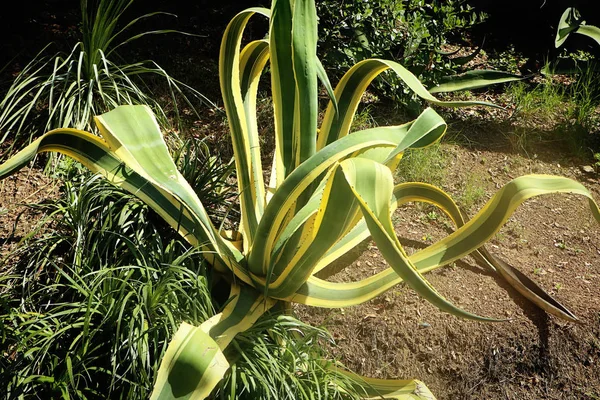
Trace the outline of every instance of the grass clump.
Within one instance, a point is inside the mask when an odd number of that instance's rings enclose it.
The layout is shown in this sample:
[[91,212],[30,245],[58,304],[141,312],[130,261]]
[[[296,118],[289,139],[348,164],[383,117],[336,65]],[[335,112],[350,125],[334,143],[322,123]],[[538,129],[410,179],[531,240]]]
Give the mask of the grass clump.
[[401,182],[423,182],[438,186],[442,186],[446,178],[446,171],[445,167],[447,159],[441,144],[438,142],[428,147],[420,149],[408,150],[403,157],[398,167],[396,174],[397,179]]
[[521,82],[511,84],[507,90],[507,94],[516,106],[512,115],[514,128],[507,137],[515,150],[527,152],[531,145],[538,143],[561,141],[566,143],[573,153],[584,158],[589,158],[589,151],[584,155],[582,151],[590,147],[597,147],[597,134],[600,130],[600,114],[598,110],[600,103],[600,73],[594,62],[589,62],[581,65],[577,65],[570,75],[557,75],[547,68],[547,74],[534,85]]
[[359,399],[360,385],[348,376],[330,367],[334,362],[328,359],[321,345],[325,342],[333,343],[329,332],[321,328],[311,326],[302,322],[291,316],[275,312],[266,314],[250,329],[238,335],[232,343],[232,348],[228,353],[235,361],[216,390],[214,397],[232,400],[263,400],[268,399],[287,400],[320,398],[336,400],[349,399]]
[[[81,16],[81,38],[67,52],[60,50],[52,53],[53,43],[49,44],[41,50],[33,60],[22,69],[0,99],[0,143],[3,147],[3,156],[11,155],[18,148],[31,141],[36,134],[60,127],[66,127],[94,131],[93,117],[123,104],[144,104],[150,106],[165,129],[171,128],[171,119],[179,120],[177,100],[184,100],[194,112],[193,99],[211,103],[196,90],[175,79],[153,61],[124,62],[115,50],[147,34],[175,32],[171,30],[148,31],[125,36],[140,20],[159,15],[172,15],[161,11],[143,15],[123,24],[122,17],[132,4],[134,0],[102,0],[96,1],[80,0]],[[174,107],[172,115],[167,115],[146,84],[142,78],[157,77],[165,81]]]
[[72,397],[77,398],[148,398],[159,362],[169,338],[182,320],[201,322],[214,313],[205,270],[197,251],[189,250],[186,244],[169,236],[148,207],[132,196],[95,177],[78,182],[65,184],[65,199],[35,206],[48,214],[44,222],[54,228],[51,232],[29,239],[10,256],[21,261],[7,269],[0,282],[3,301],[0,310],[3,355],[0,364],[0,390],[10,398],[18,398],[33,393],[42,398]]
[[[182,320],[199,325],[224,306],[218,298],[219,284],[205,267],[202,255],[182,240],[143,202],[97,176],[82,178],[77,169],[70,169],[61,199],[31,206],[47,215],[17,250],[5,258],[0,284],[0,320],[2,356],[0,360],[0,392],[10,399],[34,394],[42,398],[92,398],[147,399],[150,395],[160,361],[172,336]],[[251,329],[237,336],[231,348],[232,367],[214,394],[215,398],[244,399],[309,399],[318,393],[322,399],[356,399],[359,388],[350,378],[325,366],[332,364],[319,345],[332,340],[327,331],[303,323],[278,311],[264,315]],[[228,165],[209,155],[201,142],[188,142],[176,152],[184,173],[195,172],[188,179],[201,197],[212,187],[211,197],[203,198],[214,219],[228,210]],[[9,265],[7,259],[18,259],[17,263]]]
[[465,209],[469,210],[478,205],[485,199],[486,192],[485,189],[484,177],[478,173],[472,173],[468,175],[468,176],[463,185],[463,189],[461,194],[458,199],[461,206]]
[[546,121],[547,122],[554,120],[560,113],[560,109],[564,102],[564,97],[563,90],[549,78],[545,78],[541,83],[532,88],[529,84],[522,82],[518,82],[510,84],[507,89],[507,94],[512,97],[515,105],[515,114],[519,115],[526,119],[536,118],[538,123]]

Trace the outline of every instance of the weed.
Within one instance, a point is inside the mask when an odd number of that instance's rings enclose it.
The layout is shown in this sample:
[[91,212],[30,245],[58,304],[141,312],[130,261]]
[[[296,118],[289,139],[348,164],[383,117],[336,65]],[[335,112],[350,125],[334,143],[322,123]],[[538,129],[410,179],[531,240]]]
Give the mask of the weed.
[[507,87],[507,92],[512,98],[515,105],[515,116],[519,115],[526,118],[535,118],[543,121],[554,120],[560,112],[560,107],[564,101],[563,93],[561,87],[550,78],[544,78],[541,83],[536,85],[532,88],[530,84],[519,82],[513,83]]
[[507,239],[506,235],[503,231],[499,231],[495,236],[495,239],[499,242],[503,242]]
[[498,53],[494,57],[490,57],[490,62],[496,69],[510,72],[515,73],[520,73],[520,69],[523,64],[527,62],[527,58],[524,58],[522,54],[516,51],[513,45],[510,45],[506,50]]
[[372,115],[372,109],[371,105],[367,105],[358,111],[354,117],[351,127],[351,132],[372,128],[377,126],[376,122]]
[[600,74],[596,63],[585,63],[583,67],[578,67],[574,82],[566,88],[566,93],[572,101],[569,110],[570,117],[575,120],[575,123],[588,130],[598,117],[595,112],[596,108],[600,102]]
[[591,62],[579,63],[575,59],[575,69],[571,76],[555,75],[552,67],[546,66],[545,76],[535,85],[519,82],[511,84],[507,89],[507,93],[514,103],[515,107],[512,117],[516,122],[515,129],[508,134],[508,138],[514,150],[526,152],[532,145],[546,140],[561,141],[568,145],[572,153],[581,158],[588,158],[583,152],[587,147],[586,143],[590,138],[589,132],[596,130],[600,124],[600,116],[596,110],[600,101],[600,74],[595,63]]
[[594,153],[593,157],[595,161],[593,165],[597,172],[600,168],[600,153]]
[[442,186],[446,178],[446,158],[442,146],[438,143],[422,149],[411,150],[406,152],[397,169],[397,176],[401,182],[409,181],[424,182],[438,186]]
[[432,211],[427,214],[427,219],[430,221],[436,221],[438,218],[438,214],[434,211]]
[[459,198],[460,202],[465,209],[470,209],[478,204],[485,198],[485,194],[484,179],[479,173],[474,173],[469,175],[467,179],[464,183],[464,188],[462,193]]

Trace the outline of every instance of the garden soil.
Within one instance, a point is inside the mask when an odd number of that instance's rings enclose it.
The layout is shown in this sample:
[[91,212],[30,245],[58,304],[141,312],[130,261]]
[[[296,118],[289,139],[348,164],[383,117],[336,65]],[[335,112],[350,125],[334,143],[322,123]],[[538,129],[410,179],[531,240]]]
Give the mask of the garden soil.
[[[586,200],[574,195],[564,194],[534,198],[522,205],[487,246],[490,251],[517,268],[558,299],[580,319],[578,323],[564,322],[539,310],[506,284],[501,277],[479,265],[470,257],[426,274],[427,279],[449,300],[472,313],[506,320],[498,323],[481,323],[461,319],[439,311],[402,283],[373,301],[346,309],[294,308],[300,318],[315,325],[325,325],[336,342],[328,344],[333,356],[358,373],[379,378],[418,378],[427,384],[438,399],[600,399],[600,226],[593,220]],[[493,124],[474,124],[468,121],[463,126],[471,126],[459,144],[447,141],[442,146],[445,174],[443,188],[456,197],[468,200],[470,216],[474,215],[503,184],[520,175],[531,173],[557,174],[579,180],[600,200],[600,182],[597,174],[583,171],[583,162],[569,156],[563,142],[551,142],[527,152],[514,151],[503,131]],[[35,168],[25,169],[1,182],[0,201],[0,241],[3,255],[8,254],[44,215],[22,204],[58,197],[57,183]],[[449,219],[430,205],[408,204],[395,212],[394,219],[399,240],[411,254],[448,234],[452,229]],[[20,35],[14,30],[15,47],[36,50],[52,39],[49,34],[59,30],[59,40],[71,37],[77,14],[75,1],[47,2],[43,11],[64,3],[70,6],[62,14],[45,11],[24,21],[21,32],[37,26],[44,30],[44,35]],[[201,90],[197,82],[207,82],[206,76],[193,76],[192,71],[216,71],[215,62],[201,59],[198,42],[209,43],[209,39],[179,36],[169,51],[190,55],[182,58],[170,53],[157,61],[168,69],[180,59],[186,81]],[[385,268],[384,260],[372,243],[365,243],[350,255],[350,267],[331,276],[330,280],[341,282],[363,279]],[[178,29],[196,32],[205,24],[180,14]],[[146,47],[149,58],[158,58],[168,46]],[[204,53],[213,56],[218,47],[206,45]],[[186,15],[210,15],[196,7]],[[450,126],[449,134],[461,134],[461,126]],[[22,68],[22,62],[11,64],[9,72]],[[223,30],[214,28],[206,33],[212,37]],[[232,15],[221,15],[224,22]]]
[[[333,356],[357,373],[378,378],[415,378],[424,381],[438,399],[600,399],[600,228],[590,213],[587,200],[573,194],[539,196],[529,200],[519,208],[500,231],[486,246],[491,252],[519,269],[562,303],[580,319],[578,323],[565,322],[538,309],[506,283],[501,276],[477,264],[471,256],[426,274],[426,278],[450,301],[472,313],[505,320],[497,323],[483,323],[466,320],[442,312],[421,298],[406,285],[400,284],[374,300],[348,309],[322,309],[295,307],[302,320],[327,327],[336,342],[330,345]],[[442,145],[447,167],[444,189],[460,199],[474,182],[485,191],[469,211],[472,217],[503,184],[518,176],[531,173],[557,174],[581,181],[600,201],[600,183],[597,175],[586,174],[577,161],[564,158],[556,146],[548,146],[543,154],[519,155],[482,132],[476,140],[486,144],[470,148],[451,144]],[[409,254],[442,238],[450,232],[451,221],[433,206],[409,204],[395,211],[394,218],[398,238]],[[364,243],[360,251],[355,252],[351,266],[331,276],[330,281],[345,282],[363,279],[385,268],[385,262],[373,243]]]
[[[596,399],[600,397],[600,226],[593,220],[586,200],[579,196],[565,194],[536,197],[522,205],[487,246],[490,251],[519,269],[565,305],[580,319],[578,323],[565,322],[539,310],[505,283],[501,277],[479,265],[470,257],[426,274],[427,279],[447,298],[459,306],[475,314],[506,320],[498,323],[482,323],[461,319],[439,311],[402,283],[379,297],[362,305],[344,309],[294,308],[301,319],[314,325],[325,325],[336,342],[328,344],[332,356],[360,374],[381,378],[417,378],[425,382],[439,399]],[[554,145],[533,155],[515,154],[501,139],[480,140],[479,144],[468,146],[446,143],[441,146],[446,172],[443,188],[458,199],[465,198],[465,191],[472,185],[482,189],[468,211],[473,216],[503,184],[520,175],[531,173],[547,173],[569,177],[582,182],[600,201],[600,182],[597,175],[584,172],[577,159],[564,158]],[[25,169],[3,181],[0,196],[0,242],[4,255],[23,238],[44,215],[23,205],[59,196],[56,182],[34,167]],[[410,253],[438,240],[452,231],[451,221],[439,210],[432,206],[410,203],[395,211],[393,218],[400,241]],[[373,243],[365,243],[349,256],[350,267],[327,278],[338,282],[354,281],[365,278],[385,268],[386,264]]]

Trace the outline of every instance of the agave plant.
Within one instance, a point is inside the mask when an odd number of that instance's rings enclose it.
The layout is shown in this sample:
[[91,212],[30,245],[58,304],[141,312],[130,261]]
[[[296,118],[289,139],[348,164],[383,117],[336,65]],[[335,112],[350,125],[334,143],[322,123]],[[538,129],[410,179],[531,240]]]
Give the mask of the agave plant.
[[82,39],[74,45],[69,53],[58,52],[49,56],[48,51],[51,45],[46,46],[17,76],[0,101],[0,145],[10,139],[11,146],[3,153],[10,154],[13,145],[31,141],[32,136],[41,129],[45,131],[60,127],[75,127],[88,130],[93,130],[92,116],[108,111],[121,104],[145,104],[151,106],[164,127],[168,126],[168,118],[140,77],[159,76],[166,80],[175,104],[175,96],[180,95],[194,109],[193,105],[184,92],[205,102],[211,103],[196,90],[173,78],[157,64],[151,61],[144,61],[127,64],[123,62],[116,51],[122,46],[145,35],[163,33],[176,32],[171,30],[146,31],[128,37],[124,35],[141,20],[158,15],[172,15],[164,12],[156,12],[140,16],[127,23],[121,30],[118,25],[123,15],[135,0],[102,0],[96,1],[80,0],[82,20],[81,25]]
[[[566,178],[542,175],[528,175],[514,179],[497,192],[477,215],[469,221],[446,193],[431,185],[412,182],[394,185],[392,173],[406,149],[430,146],[442,137],[448,125],[431,107],[406,124],[350,132],[351,122],[367,85],[384,70],[392,70],[417,95],[433,104],[451,106],[490,105],[476,102],[441,102],[431,95],[413,74],[395,62],[376,59],[360,61],[343,76],[334,91],[316,55],[317,31],[314,0],[274,0],[271,9],[250,8],[233,17],[224,34],[220,54],[220,82],[234,149],[241,220],[238,232],[218,230],[211,222],[203,204],[179,172],[169,154],[157,121],[148,106],[122,106],[94,118],[102,138],[74,129],[61,128],[45,134],[0,167],[0,179],[19,169],[41,151],[55,151],[68,155],[139,197],[157,212],[192,245],[202,249],[216,274],[221,274],[230,287],[229,299],[221,312],[196,327],[183,322],[166,350],[157,375],[152,398],[157,399],[184,398],[206,399],[236,362],[230,345],[236,335],[247,330],[271,308],[293,302],[320,307],[345,307],[366,302],[403,281],[434,305],[457,316],[482,321],[498,321],[467,312],[448,301],[429,284],[423,274],[472,253],[482,262],[508,280],[518,291],[550,313],[572,321],[576,317],[517,270],[487,252],[483,246],[526,198],[549,193],[567,192],[587,196],[594,217],[600,222],[600,210],[585,186]],[[397,206],[412,201],[430,202],[444,210],[458,226],[453,234],[408,257],[396,236],[390,214]],[[390,267],[380,273],[355,283],[332,283],[315,276],[368,237],[373,239]],[[270,60],[276,146],[267,184],[262,167],[256,116],[256,100],[259,78]],[[433,397],[424,384],[416,380],[384,380],[364,378],[342,370],[345,375],[360,382],[363,398],[429,399]],[[247,22],[254,14],[270,18],[269,40],[254,40],[242,46],[242,35]],[[331,98],[319,128],[318,121],[318,82],[320,78]],[[336,364],[325,364],[325,368],[341,368]]]
[[577,33],[588,37],[594,40],[600,45],[600,28],[593,25],[587,25],[585,21],[582,18],[578,10],[571,7],[564,11],[560,18],[555,39],[555,46],[556,48],[560,47],[571,33]]

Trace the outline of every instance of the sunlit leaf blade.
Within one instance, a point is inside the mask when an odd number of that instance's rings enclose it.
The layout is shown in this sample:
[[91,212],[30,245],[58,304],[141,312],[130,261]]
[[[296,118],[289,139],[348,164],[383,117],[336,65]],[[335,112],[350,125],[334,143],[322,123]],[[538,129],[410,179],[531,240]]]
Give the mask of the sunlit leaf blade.
[[257,320],[263,314],[276,304],[275,300],[265,298],[250,286],[233,283],[231,287],[230,297],[222,313],[218,314],[207,320],[198,327],[193,327],[185,323],[180,326],[179,330],[169,344],[161,363],[152,398],[157,399],[170,399],[174,398],[195,399],[203,399],[207,397],[229,368],[229,364],[222,352],[234,338],[237,334],[250,328]]
[[[442,190],[434,186],[425,183],[417,182],[408,182],[395,185],[390,204],[391,213],[398,207],[412,201],[424,202],[432,204],[438,207],[450,217],[458,228],[464,224],[461,213],[452,199]],[[335,261],[362,242],[370,237],[370,235],[365,221],[361,220],[351,231],[337,242],[318,263],[313,272],[315,274],[328,267]]]
[[391,151],[399,140],[396,136],[401,135],[407,131],[407,127],[389,127],[370,130],[348,136],[321,151],[294,170],[278,189],[268,204],[257,231],[256,239],[248,258],[249,269],[258,277],[266,275],[267,269],[271,262],[272,252],[285,219],[289,211],[295,204],[299,196],[320,176],[337,161],[346,157],[359,150],[377,146],[384,147],[389,147]]
[[390,68],[411,91],[423,99],[434,104],[456,107],[470,105],[478,105],[495,106],[494,104],[478,101],[456,101],[446,102],[439,100],[432,95],[413,74],[401,65],[392,61],[376,59],[368,59],[358,63],[346,72],[336,87],[335,94],[337,101],[337,112],[331,101],[327,108],[321,126],[317,144],[317,151],[349,133],[352,121],[361,98],[369,84],[379,75]]
[[[221,266],[219,259],[215,257],[214,251],[201,225],[201,221],[183,204],[168,192],[150,182],[123,164],[123,162],[111,152],[105,142],[100,138],[87,132],[64,128],[51,131],[37,140],[0,166],[0,180],[20,169],[33,159],[36,154],[43,152],[58,152],[66,155],[81,163],[92,172],[100,173],[112,183],[134,194],[151,207],[172,227],[182,235],[190,244],[200,246],[207,252],[207,257],[213,261],[217,266]],[[250,279],[234,258],[223,260],[229,268],[233,270],[242,281],[252,284]],[[237,249],[226,241],[224,243],[233,253]]]
[[151,398],[155,400],[165,399],[205,399],[219,382],[229,368],[229,364],[217,343],[212,339],[210,335],[198,327],[183,323],[171,341],[162,361]]
[[413,255],[415,264],[421,266],[426,270],[433,268],[437,265],[449,263],[471,252],[481,246],[495,234],[512,214],[520,204],[531,197],[553,193],[570,193],[584,196],[588,198],[591,212],[595,219],[600,223],[600,211],[589,191],[580,183],[567,178],[547,175],[525,175],[509,182],[497,192],[475,216],[462,227],[452,234],[421,251]]
[[555,41],[555,46],[556,48],[560,47],[571,33],[577,33],[588,37],[596,41],[600,46],[600,28],[592,25],[587,25],[585,21],[583,21],[579,12],[577,9],[570,7],[565,10],[561,16],[558,26]]
[[406,283],[428,301],[442,310],[466,318],[484,321],[496,321],[493,319],[481,317],[467,312],[455,306],[438,293],[427,281],[412,263],[404,251],[396,236],[392,222],[389,201],[393,192],[393,179],[389,169],[373,161],[357,158],[344,160],[335,174],[343,174],[346,183],[350,188],[359,203],[371,235],[386,261]]
[[242,219],[242,231],[247,242],[244,246],[249,246],[253,241],[256,228],[264,207],[264,187],[260,157],[260,148],[256,126],[256,114],[255,110],[256,88],[260,74],[268,57],[264,50],[268,48],[268,44],[261,41],[252,42],[245,49],[240,58],[240,51],[243,33],[249,19],[256,13],[269,17],[270,12],[262,8],[250,8],[237,14],[228,25],[222,39],[219,60],[219,74],[221,90],[229,124],[234,151]]
[[[412,129],[413,123],[397,126],[374,128],[348,135],[327,146],[297,168],[293,172],[278,189],[266,208],[257,232],[256,239],[248,258],[249,270],[254,273],[258,279],[266,275],[268,267],[272,265],[273,249],[281,232],[290,232],[284,223],[286,217],[298,199],[313,182],[329,169],[336,162],[350,156],[356,156],[371,149],[380,148],[387,148],[387,152],[379,154],[381,162],[395,163],[399,154],[405,149],[417,144],[426,145],[431,141],[437,140],[445,130],[446,125],[436,112],[428,108],[418,120],[418,129]],[[295,248],[288,249],[291,255],[295,252]],[[299,229],[296,225],[293,230]]]
[[170,155],[159,127],[150,109],[145,106],[121,106],[107,113],[95,117],[98,127],[109,147],[124,163],[144,178],[176,197],[191,210],[201,222],[205,235],[215,249],[221,249],[221,239],[212,224],[202,204],[193,190],[178,170]]
[[[320,186],[306,206],[302,208],[284,228],[273,248],[273,260],[268,275],[273,271],[276,275],[287,276],[291,269],[301,268],[304,272],[300,275],[307,277],[308,269],[317,267],[321,262],[321,253],[317,249],[326,244],[325,251],[353,227],[361,216],[357,204],[345,210],[344,220],[348,221],[335,238],[330,235],[336,230],[325,228],[328,232],[327,238],[317,238],[319,226],[315,225],[315,221],[309,219],[312,214],[316,213],[318,208],[323,210],[323,206],[319,204],[319,199],[323,198],[323,205],[327,200],[322,193],[326,185],[322,181]],[[446,130],[446,124],[434,110],[428,108],[410,125],[396,127],[397,133],[394,140],[397,141],[397,146],[393,149],[389,146],[374,146],[354,152],[352,156],[372,160],[386,165],[390,168],[395,168],[400,157],[406,149],[428,146],[438,140]],[[301,257],[309,248],[311,252],[320,253],[319,257]],[[374,135],[381,127],[365,131]],[[298,260],[302,260],[302,268],[297,265]],[[358,132],[352,135],[364,134]],[[306,263],[310,259],[310,263]]]
[[275,160],[276,182],[275,187],[279,187],[285,178],[292,170],[294,149],[293,148],[294,139],[292,135],[295,131],[295,119],[297,104],[296,85],[294,80],[292,38],[291,18],[293,11],[289,0],[273,0],[272,5],[272,13],[270,21],[269,36],[271,59],[271,87],[273,102],[275,133]]
[[255,289],[247,285],[239,285],[235,282],[231,286],[230,296],[226,306],[221,314],[211,321],[209,329],[206,329],[210,335],[222,349],[225,349],[238,333],[242,332],[250,328],[257,320],[262,315],[277,303],[275,299],[266,298],[259,292]]
[[[239,84],[241,96],[244,100],[245,110],[247,119],[256,121],[256,93],[258,85],[258,81],[269,58],[269,44],[267,40],[258,40],[248,43],[243,49],[239,58],[239,69],[240,75],[239,80]],[[245,104],[251,105],[254,101],[253,107],[249,107]]]
[[516,268],[490,253],[483,245],[473,255],[477,260],[485,265],[489,264],[514,288],[522,295],[542,309],[551,314],[568,321],[574,322],[578,321],[577,317],[563,305],[546,292],[528,277]]
[[578,29],[581,22],[581,18],[579,12],[574,8],[567,8],[563,13],[560,18],[555,39],[555,47],[557,48],[561,46],[564,42],[570,33]]
[[292,46],[293,72],[296,85],[295,122],[292,145],[293,157],[292,168],[295,168],[314,154],[316,147],[318,108],[318,92],[317,69],[318,59],[316,54],[317,46],[317,18],[314,0],[293,2]]
[[361,399],[366,400],[384,399],[405,400],[435,400],[434,396],[424,383],[418,380],[402,380],[380,379],[365,377],[348,371],[338,370],[338,372],[349,377],[355,381],[361,383],[361,387],[357,388],[357,392],[361,394]]
[[316,263],[343,234],[347,230],[354,224],[353,211],[358,206],[349,188],[337,181],[342,178],[333,174],[327,178],[327,184],[325,185],[317,213],[309,219],[309,226],[299,248],[295,252],[292,258],[276,264],[274,269],[275,277],[267,275],[268,295],[276,298],[286,297],[295,292],[310,275]]
[[478,88],[485,87],[496,84],[512,82],[528,78],[528,76],[519,75],[501,71],[489,70],[473,70],[461,74],[442,77],[439,83],[435,86],[429,89],[429,93],[437,93],[470,90]]
[[180,232],[190,243],[198,245],[206,238],[196,234],[200,232],[193,219],[180,202],[133,171],[123,165],[121,161],[112,154],[102,139],[83,131],[63,128],[51,131],[35,141],[16,155],[0,166],[0,180],[17,171],[31,161],[38,153],[55,151],[67,155],[86,166],[90,171],[101,174],[112,183],[125,189],[136,195],[158,212],[172,227]]
[[331,84],[328,76],[320,60],[317,57],[317,62],[316,64],[318,77],[325,89],[333,106],[336,113],[338,112],[337,100],[335,96],[333,88]]
[[178,170],[168,151],[161,132],[149,108],[144,106],[121,106],[107,113],[94,117],[99,129],[108,145],[121,161],[141,176],[177,199],[185,206],[198,222],[198,227],[203,230],[202,235],[211,250],[232,270],[241,271],[239,264],[242,258],[241,252],[223,239],[211,222],[205,209],[195,192]]
[[[471,253],[479,262],[497,272],[512,286],[524,296],[544,310],[565,320],[576,321],[577,319],[569,310],[540,287],[517,269],[489,253],[484,245],[475,251]],[[438,207],[449,216],[457,228],[462,227],[467,219],[450,197],[440,189],[424,183],[411,182],[398,185],[394,188],[394,192],[390,206],[392,210],[408,201],[418,201],[430,203]],[[322,258],[314,269],[313,274],[332,264],[335,260],[369,237],[369,233],[365,222],[361,221],[353,230],[333,246],[328,252],[326,256]],[[391,287],[392,282],[384,280],[380,281],[381,286],[374,291],[368,290],[369,286],[365,281],[364,290],[355,292],[357,296],[362,296],[363,301],[382,293]],[[308,285],[316,283],[314,277]]]
[[596,41],[599,46],[600,44],[600,28],[590,25],[582,25],[574,32],[589,37]]
[[[543,175],[526,175],[510,182],[494,195],[477,215],[454,233],[424,249],[418,251],[409,257],[419,271],[426,272],[447,264],[478,249],[497,232],[519,205],[529,198],[540,195],[554,193],[572,193],[587,197],[592,215],[600,223],[600,210],[587,189],[577,182],[566,178]],[[402,281],[390,267],[380,273],[358,282],[342,283],[327,282],[313,276],[289,300],[323,307],[337,307],[359,304],[380,294]],[[396,187],[395,198],[408,201],[412,198],[419,201],[429,198],[431,202],[441,207],[456,222],[462,220],[458,209],[449,198],[440,190],[428,185],[420,188],[412,185],[424,185],[411,183],[408,191],[404,191],[401,185]],[[504,276],[515,288],[529,299],[551,313],[569,320],[574,317],[564,306],[544,294],[542,290],[515,272],[513,282],[510,277]],[[359,225],[324,257],[331,263],[361,241],[369,237],[364,225]],[[504,275],[512,273],[508,267],[505,272],[498,271]],[[499,270],[503,264],[491,264]],[[490,257],[490,264],[495,261]]]
[[[250,163],[248,168],[251,175],[251,185],[245,194],[243,189],[239,189],[243,199],[251,198],[252,204],[257,222],[261,218],[265,208],[266,198],[261,160],[260,143],[258,135],[258,128],[256,106],[259,80],[269,57],[268,41],[264,40],[250,42],[243,50],[240,56],[240,88],[244,106],[246,129],[244,142],[249,148]],[[243,242],[245,247],[243,252],[247,253],[250,246],[253,241],[253,235],[257,224],[247,221],[242,223],[242,229],[248,226],[250,230],[245,233],[246,238]],[[237,175],[246,173],[241,170]],[[242,184],[238,179],[238,185]]]

